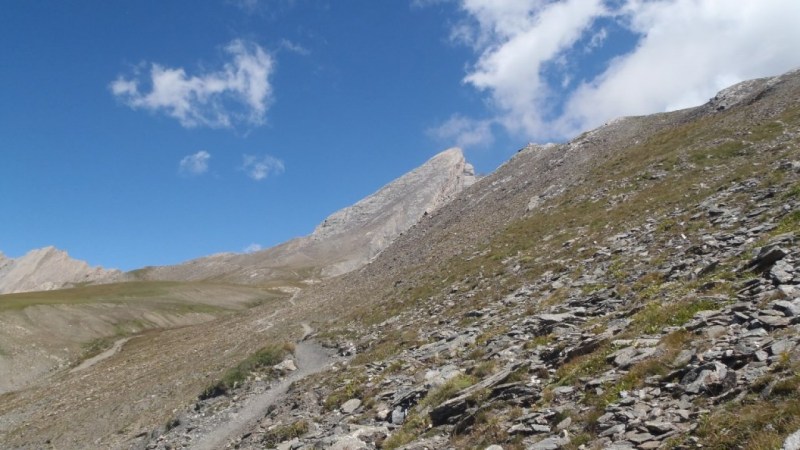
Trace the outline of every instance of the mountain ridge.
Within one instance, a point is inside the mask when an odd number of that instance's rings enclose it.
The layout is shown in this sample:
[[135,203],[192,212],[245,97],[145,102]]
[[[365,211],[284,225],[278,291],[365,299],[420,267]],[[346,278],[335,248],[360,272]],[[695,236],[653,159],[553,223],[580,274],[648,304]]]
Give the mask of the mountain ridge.
[[173,266],[149,267],[132,272],[137,279],[178,280],[192,280],[213,279],[249,284],[279,280],[292,284],[314,282],[319,279],[340,275],[362,266],[372,259],[398,236],[426,216],[447,203],[461,190],[473,184],[476,179],[473,168],[465,159],[460,148],[451,148],[436,155],[415,169],[388,183],[377,191],[354,204],[331,214],[319,224],[309,236],[299,237],[270,248],[247,254],[222,254],[199,258]]
[[90,267],[87,262],[71,258],[66,251],[60,250],[52,246],[48,246],[38,249],[33,249],[21,257],[15,259],[6,257],[0,254],[0,294],[15,293],[37,290],[52,290],[70,287],[80,284],[110,282],[119,278],[123,272],[115,269],[105,269],[101,267]]

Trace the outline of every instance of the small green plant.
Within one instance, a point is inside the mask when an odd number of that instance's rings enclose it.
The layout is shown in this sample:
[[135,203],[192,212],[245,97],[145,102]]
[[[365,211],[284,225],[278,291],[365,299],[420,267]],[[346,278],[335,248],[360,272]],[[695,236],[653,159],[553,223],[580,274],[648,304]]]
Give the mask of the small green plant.
[[246,380],[252,373],[268,369],[282,361],[285,356],[289,353],[288,349],[293,348],[291,345],[281,344],[273,344],[260,349],[233,368],[226,371],[219,381],[207,387],[199,396],[201,400],[226,394]]
[[364,391],[364,387],[365,379],[361,377],[350,380],[342,387],[333,391],[332,393],[327,396],[324,402],[325,409],[334,410],[339,407],[345,402],[353,398],[363,397]]
[[454,397],[459,392],[475,384],[477,380],[474,376],[461,374],[454,377],[438,388],[428,393],[419,403],[419,408],[424,408],[428,406],[434,407]]
[[299,420],[290,424],[284,425],[280,425],[268,430],[263,437],[263,443],[271,447],[283,442],[299,437],[305,434],[309,431],[309,423],[305,420]]

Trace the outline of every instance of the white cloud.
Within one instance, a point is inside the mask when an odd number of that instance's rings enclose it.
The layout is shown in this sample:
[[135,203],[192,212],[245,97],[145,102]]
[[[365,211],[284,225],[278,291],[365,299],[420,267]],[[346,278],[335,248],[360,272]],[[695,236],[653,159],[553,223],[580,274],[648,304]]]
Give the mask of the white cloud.
[[290,52],[295,53],[299,55],[306,56],[310,54],[310,50],[300,44],[291,41],[287,39],[282,39],[281,42],[280,47]]
[[251,179],[258,181],[262,180],[272,175],[280,175],[285,171],[285,167],[283,161],[269,155],[258,156],[245,154],[243,157],[243,163],[241,168]]
[[800,2],[789,0],[754,0],[733,2],[682,0],[654,2],[640,2],[631,0],[623,13],[629,17],[632,30],[643,35],[634,51],[615,60],[602,75],[581,85],[570,98],[560,128],[567,132],[576,124],[581,127],[595,126],[615,117],[673,110],[702,104],[720,90],[739,81],[782,73],[800,65],[800,57],[795,44],[800,41],[800,29],[795,22],[800,15]]
[[[536,140],[566,137],[619,116],[658,112],[700,104],[728,85],[746,79],[782,73],[800,65],[800,53],[795,48],[800,39],[800,28],[795,23],[800,14],[800,3],[795,0],[740,0],[736,2],[704,0],[566,0],[555,2],[544,0],[459,0],[459,7],[466,17],[451,28],[451,38],[475,49],[476,59],[469,67],[463,82],[486,94],[495,116],[493,120],[511,132]],[[609,54],[604,69],[595,76],[582,73],[578,62],[588,54],[602,51],[615,36],[600,21],[611,22],[638,37],[632,50],[625,54]],[[439,128],[447,128],[452,119]]]
[[262,246],[256,243],[252,243],[243,249],[244,253],[253,253],[262,250]]
[[[189,76],[183,68],[169,68],[155,63],[151,64],[149,74],[143,77],[137,71],[131,78],[120,76],[110,86],[112,93],[131,108],[164,113],[176,119],[185,127],[205,126],[215,128],[227,128],[242,123],[252,126],[263,124],[269,104],[272,100],[272,87],[268,79],[275,69],[274,59],[257,44],[235,39],[223,49],[232,58],[219,70]],[[148,85],[144,91],[139,88],[142,83]]]
[[440,141],[444,141],[451,145],[463,148],[474,147],[483,147],[487,146],[493,142],[494,138],[491,128],[492,122],[489,120],[477,120],[458,115],[454,115],[438,127],[428,130],[428,134],[432,137]]
[[208,171],[208,163],[211,156],[209,152],[202,150],[194,154],[188,155],[181,159],[179,163],[179,171],[182,175],[193,176],[200,175]]

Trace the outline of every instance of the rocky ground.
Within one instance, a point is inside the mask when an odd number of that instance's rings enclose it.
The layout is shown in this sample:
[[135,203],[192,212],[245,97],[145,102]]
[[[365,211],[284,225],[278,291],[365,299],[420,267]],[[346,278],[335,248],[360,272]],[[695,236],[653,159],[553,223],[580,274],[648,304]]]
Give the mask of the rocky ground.
[[[779,223],[799,207],[796,199],[784,199],[775,190],[750,179],[734,184],[688,210],[674,210],[669,216],[691,218],[681,227],[698,231],[664,241],[658,230],[670,217],[649,218],[641,225],[597,243],[588,258],[583,259],[579,278],[550,270],[506,296],[452,318],[447,308],[469,294],[454,285],[444,304],[436,302],[392,320],[396,323],[429,322],[429,317],[450,317],[420,331],[416,339],[424,343],[379,361],[370,362],[352,373],[352,399],[309,382],[295,388],[291,396],[230,448],[383,448],[401,444],[404,433],[417,428],[421,435],[402,445],[406,449],[453,448],[453,441],[509,444],[513,448],[543,449],[584,448],[645,449],[701,446],[708,418],[722,405],[744,405],[753,400],[796,396],[800,380],[793,369],[800,356],[800,276],[800,247],[793,232],[774,234]],[[302,422],[308,431],[278,444],[273,430]],[[617,276],[632,284],[649,276],[653,284],[633,292],[619,292]],[[391,325],[381,324],[362,337],[361,347],[370,348]],[[653,303],[643,300],[641,292],[657,285],[650,295],[670,297],[669,303]],[[776,170],[787,170],[794,180],[799,164],[784,161]],[[641,260],[641,264],[614,268],[615,259]],[[668,292],[688,283],[694,288],[677,294]],[[728,203],[731,196],[746,196],[750,202]],[[554,305],[547,299],[554,295],[564,297]],[[663,261],[656,266],[648,265],[654,258]]]
[[[790,121],[773,119],[780,109],[757,112],[771,118],[767,136],[759,127],[741,128],[737,137],[714,137],[711,132],[695,140],[684,138],[698,131],[687,124],[679,137],[664,135],[656,141],[685,151],[674,157],[644,159],[638,168],[599,183],[584,175],[580,189],[566,182],[530,199],[521,223],[447,261],[425,281],[399,291],[414,272],[395,272],[394,294],[333,324],[320,338],[333,347],[352,341],[358,353],[346,367],[298,381],[283,400],[265,411],[260,421],[228,443],[228,448],[436,449],[441,448],[542,449],[577,448],[649,449],[654,448],[798,448],[800,375],[800,267],[800,195],[800,125],[795,104]],[[722,111],[731,106],[727,95],[743,95],[741,89],[724,92],[710,103]],[[603,139],[602,131],[576,140],[581,145]],[[353,298],[357,289],[341,288]],[[645,147],[656,153],[664,147]]]

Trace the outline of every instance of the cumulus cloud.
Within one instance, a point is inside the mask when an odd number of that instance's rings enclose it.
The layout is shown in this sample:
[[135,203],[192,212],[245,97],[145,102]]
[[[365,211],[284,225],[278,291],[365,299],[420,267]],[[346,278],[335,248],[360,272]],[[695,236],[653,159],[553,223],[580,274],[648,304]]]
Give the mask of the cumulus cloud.
[[179,173],[186,176],[195,176],[200,175],[208,171],[209,160],[211,156],[209,152],[202,150],[193,154],[185,156],[179,163]]
[[251,179],[258,181],[265,179],[272,175],[281,175],[285,170],[284,162],[272,156],[268,155],[260,155],[262,156],[244,154],[243,157],[243,163],[241,168]]
[[[728,85],[750,78],[779,74],[800,65],[800,52],[796,52],[796,43],[800,41],[800,29],[795,23],[800,14],[800,3],[795,0],[742,0],[735,2],[703,0],[517,0],[500,2],[492,0],[458,0],[463,19],[451,27],[451,39],[474,49],[477,58],[469,65],[464,83],[486,94],[494,116],[493,120],[511,132],[536,140],[565,138],[619,116],[661,112],[700,104]],[[597,73],[582,72],[580,61],[588,55],[601,52],[606,61]],[[611,44],[616,35],[607,26],[617,27],[617,38],[634,39],[632,50],[622,53]]]
[[188,76],[184,68],[169,68],[153,62],[147,75],[137,72],[130,77],[120,76],[109,86],[114,96],[133,109],[141,109],[165,114],[178,120],[183,126],[188,128],[202,126],[217,128],[229,128],[241,123],[251,126],[263,124],[273,95],[269,78],[275,68],[274,58],[256,44],[240,40],[234,40],[223,49],[231,59],[218,70]]

